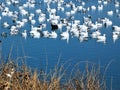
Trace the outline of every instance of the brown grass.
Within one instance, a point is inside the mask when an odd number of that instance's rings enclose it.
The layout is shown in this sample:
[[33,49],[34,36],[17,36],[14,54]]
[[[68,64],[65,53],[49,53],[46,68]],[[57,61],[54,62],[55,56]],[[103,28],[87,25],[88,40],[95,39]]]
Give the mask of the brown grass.
[[0,68],[0,90],[106,90],[106,86],[104,78],[101,78],[102,76],[100,72],[100,68],[95,66],[96,65],[92,65],[92,67],[88,64],[87,64],[85,69],[82,73],[79,68],[73,74],[71,78],[68,78],[70,79],[65,81],[67,82],[61,82],[62,78],[65,77],[65,72],[66,72],[63,68],[63,66],[59,67],[61,68],[56,67],[51,71],[48,73],[43,72],[45,71],[40,72],[40,75],[35,69],[33,73],[26,65],[19,66],[12,61],[8,61],[7,63],[1,63]]

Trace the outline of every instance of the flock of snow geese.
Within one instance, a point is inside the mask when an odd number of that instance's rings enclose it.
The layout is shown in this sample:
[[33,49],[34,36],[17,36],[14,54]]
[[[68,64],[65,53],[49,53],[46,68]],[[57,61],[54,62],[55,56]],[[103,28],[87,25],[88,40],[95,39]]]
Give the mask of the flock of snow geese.
[[[73,1],[69,0],[68,1],[62,0],[42,0],[44,1],[30,0],[25,1],[17,0],[3,0],[5,1],[0,3],[0,17],[1,29],[5,29],[3,30],[5,31],[1,32],[1,37],[6,37],[9,35],[13,36],[16,35],[20,35],[24,38],[27,39],[27,37],[38,38],[36,39],[43,38],[50,38],[54,39],[59,38],[62,40],[66,40],[68,44],[70,37],[75,38],[79,38],[77,39],[81,42],[88,40],[90,38],[96,39],[97,43],[98,42],[106,43],[106,34],[101,33],[101,29],[111,27],[112,31],[112,37],[114,42],[118,39],[120,38],[120,26],[116,25],[108,18],[107,17],[99,18],[94,22],[92,20],[92,16],[87,12],[94,11],[103,12],[107,5],[111,4],[109,3],[114,3],[114,7],[115,9],[114,11],[112,10],[105,12],[109,17],[112,17],[115,13],[120,21],[120,10],[119,12],[120,6],[120,2],[117,0],[98,0],[97,2],[97,6],[93,5],[86,7],[86,3],[91,1],[87,0],[86,2],[83,0],[77,0]],[[77,16],[83,14],[82,20],[80,19],[76,19],[76,15],[77,13]]]

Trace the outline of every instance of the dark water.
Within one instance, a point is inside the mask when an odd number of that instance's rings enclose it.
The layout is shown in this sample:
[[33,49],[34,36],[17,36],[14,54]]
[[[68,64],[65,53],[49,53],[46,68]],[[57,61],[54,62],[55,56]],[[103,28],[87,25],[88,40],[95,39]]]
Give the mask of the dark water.
[[[49,71],[51,69],[57,64],[59,56],[61,56],[60,59],[60,64],[62,64],[68,61],[70,65],[70,69],[68,69],[68,73],[72,67],[77,63],[81,61],[88,61],[96,63],[101,65],[101,67],[105,67],[108,63],[112,61],[106,73],[106,77],[109,83],[110,82],[112,77],[113,89],[114,90],[120,90],[120,85],[119,87],[120,81],[120,40],[118,40],[114,43],[113,44],[112,35],[112,28],[110,27],[107,28],[103,28],[101,32],[107,34],[107,40],[106,44],[101,43],[97,43],[96,40],[92,39],[87,40],[89,41],[79,42],[79,40],[75,38],[70,38],[69,44],[65,41],[58,39],[60,38],[54,39],[45,39],[47,38],[34,39],[30,37],[29,39],[29,36],[26,40],[19,35],[17,36],[9,36],[6,38],[4,38],[0,37],[1,41],[2,39],[2,45],[1,43],[2,49],[2,53],[3,57],[7,57],[8,53],[10,53],[10,49],[13,45],[12,55],[11,58],[15,58],[18,56],[28,56],[27,60],[26,61],[27,65],[31,66],[33,68],[41,69],[45,69],[46,67],[46,61],[48,64],[47,66]],[[104,18],[102,17],[106,17],[113,21],[113,25],[117,25],[120,26],[120,19],[118,19],[115,15],[110,17],[105,13],[109,10],[114,10],[114,3],[111,3],[106,6],[104,6],[104,10],[100,12],[96,11],[91,11],[87,13],[90,14],[92,16],[93,22],[99,17]],[[86,2],[86,7],[92,5],[96,5],[97,7],[97,0],[94,0],[92,1],[89,0],[84,2]],[[75,16],[76,18],[81,20],[82,23],[81,17],[82,18],[83,16],[87,16],[86,14],[82,14],[79,16],[77,15]],[[6,31],[4,30],[8,31],[1,26],[0,31],[1,32]],[[3,20],[3,21],[7,21],[8,20],[6,16]],[[29,25],[25,27],[25,28],[29,29]],[[48,28],[50,28],[48,24],[47,30],[51,30]],[[60,13],[60,14],[64,17],[64,14]],[[43,9],[45,5],[43,5],[42,7]],[[52,5],[51,7],[57,7]],[[13,9],[13,7],[9,7],[12,9]],[[82,63],[79,65],[83,65]]]

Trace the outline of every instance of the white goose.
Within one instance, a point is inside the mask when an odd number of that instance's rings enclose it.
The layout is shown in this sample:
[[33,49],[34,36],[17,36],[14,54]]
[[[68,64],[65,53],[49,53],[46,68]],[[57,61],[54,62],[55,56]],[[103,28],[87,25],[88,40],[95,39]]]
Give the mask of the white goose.
[[103,35],[97,36],[97,42],[101,42],[106,43],[106,34],[102,34],[104,35],[102,36]]
[[120,33],[120,32],[115,32],[117,31],[113,32],[112,39],[113,37],[114,44],[115,42],[119,37]]
[[94,12],[96,10],[96,6],[92,5],[91,8]]
[[22,22],[27,23],[28,21],[28,19],[22,19]]
[[38,21],[41,23],[45,21],[46,19],[46,15],[42,13],[39,15]]
[[106,13],[110,16],[113,16],[113,11],[111,11],[113,10],[109,11]]
[[82,42],[87,39],[81,36],[78,38],[80,42]]
[[72,36],[73,37],[77,37],[78,38],[80,34],[80,32],[77,27],[73,27],[71,28],[70,26],[70,32]]
[[85,6],[85,2],[83,0],[82,2],[82,6]]
[[32,23],[30,24],[34,25],[36,22],[37,21],[33,19],[29,21]]
[[55,16],[56,12],[56,9],[54,8],[55,9],[50,9],[50,14],[54,14]]
[[65,12],[65,13],[67,17],[71,16],[71,12]]
[[115,7],[118,8],[120,4],[118,1],[115,1]]
[[98,4],[101,4],[102,2],[102,0],[98,0]]
[[3,10],[2,15],[3,17],[8,15],[8,12],[4,12]]
[[61,33],[60,36],[61,34],[61,39],[63,40],[67,40],[67,44],[69,41],[69,34],[68,30],[66,31]]
[[40,14],[42,12],[41,9],[36,9],[36,12],[35,10],[36,14]]
[[101,35],[100,30],[96,30],[98,31],[93,32],[91,35],[92,38],[96,38]]
[[61,21],[58,25],[58,27],[60,31],[61,32],[62,32],[62,28],[63,26]]
[[108,1],[104,1],[103,4],[106,5],[108,4]]
[[32,30],[31,29],[30,34],[33,38],[35,38],[39,39],[41,36],[40,32],[39,32],[36,30]]
[[118,32],[120,32],[120,27],[115,25],[113,26],[113,30],[114,30]]
[[26,41],[27,35],[27,30],[24,30],[22,33],[22,37],[26,38],[25,39]]
[[24,10],[26,9],[22,9],[21,8],[20,13],[22,16],[28,15],[28,11]]
[[77,6],[77,10],[80,11],[84,10],[83,9],[83,6]]
[[57,38],[57,33],[55,31],[51,31],[53,32],[49,33],[49,38]]
[[115,13],[119,14],[119,9],[117,9],[116,8]]
[[11,5],[11,1],[7,1],[6,3],[9,7]]
[[10,35],[16,35],[20,32],[19,31],[16,26],[11,26],[10,31]]
[[41,36],[40,32],[38,31],[38,27],[35,27],[31,26],[31,28],[30,35],[34,38],[38,38],[38,40]]
[[88,32],[87,31],[85,32],[81,31],[83,32],[80,32],[80,36],[82,36],[84,38],[88,38]]
[[4,22],[3,25],[4,28],[8,28],[9,26],[8,22]]
[[66,6],[65,4],[66,8],[70,8],[71,6],[71,4],[66,4]]
[[98,5],[98,11],[102,11],[103,9],[103,5]]
[[112,21],[111,21],[108,19],[106,19],[105,22],[105,26],[108,27],[112,25],[113,24]]
[[49,33],[47,30],[42,32],[43,33],[43,37],[48,38],[49,37]]
[[17,23],[16,27],[19,28],[24,27],[25,26],[25,22],[21,21],[16,21],[16,25]]

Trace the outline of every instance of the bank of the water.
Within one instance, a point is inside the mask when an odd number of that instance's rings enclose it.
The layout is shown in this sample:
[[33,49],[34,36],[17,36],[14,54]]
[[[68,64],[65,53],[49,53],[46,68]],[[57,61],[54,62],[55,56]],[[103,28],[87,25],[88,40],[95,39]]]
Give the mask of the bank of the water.
[[[25,65],[26,64],[22,62],[22,63],[19,67],[19,64],[14,61],[11,61],[10,57],[9,60],[6,62],[2,61],[0,64],[0,90],[105,90],[107,89],[106,82],[104,75],[104,74],[101,73],[100,67],[95,65],[95,64],[90,63],[86,63],[85,69],[83,71],[79,68],[73,72],[73,69],[71,70],[72,74],[68,75],[71,77],[67,79],[65,80],[67,81],[61,82],[63,77],[64,78],[66,78],[66,70],[68,70],[64,68],[64,65],[61,65],[60,68],[57,64],[50,72],[43,71],[41,70],[37,70],[35,69],[31,70],[31,68]],[[20,58],[23,59],[24,61],[24,58]]]

